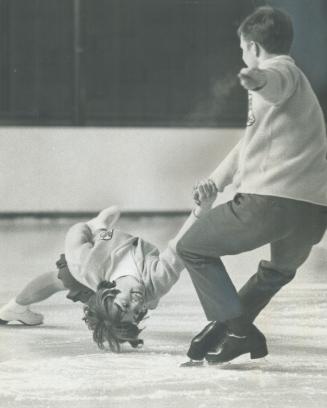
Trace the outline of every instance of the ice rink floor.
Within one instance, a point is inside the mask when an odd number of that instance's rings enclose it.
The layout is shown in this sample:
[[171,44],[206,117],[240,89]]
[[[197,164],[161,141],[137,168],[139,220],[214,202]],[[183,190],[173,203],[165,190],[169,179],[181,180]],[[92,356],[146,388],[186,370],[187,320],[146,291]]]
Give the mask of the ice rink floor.
[[[321,408],[327,405],[327,238],[315,249],[294,280],[280,292],[257,320],[258,327],[266,334],[270,353],[265,359],[252,361],[245,355],[226,365],[191,368],[180,368],[192,337],[206,322],[193,288],[186,272],[145,323],[146,328],[143,333],[144,348],[136,351],[126,346],[120,355],[99,351],[81,319],[82,307],[67,300],[62,292],[33,308],[45,314],[45,324],[38,327],[28,327],[13,324],[0,327],[0,407],[39,408],[113,408],[117,407],[150,408],[204,408],[209,407],[234,408],[292,408]],[[5,303],[34,276],[53,268],[58,255],[63,251],[63,241],[66,230],[75,220],[48,221],[44,220],[9,221],[1,220],[0,225],[1,244],[0,249],[0,304]],[[150,218],[122,218],[119,227],[157,244],[162,249],[184,220],[180,217],[154,217]],[[255,271],[259,260],[269,255],[266,247],[257,251],[223,259],[237,288]]]

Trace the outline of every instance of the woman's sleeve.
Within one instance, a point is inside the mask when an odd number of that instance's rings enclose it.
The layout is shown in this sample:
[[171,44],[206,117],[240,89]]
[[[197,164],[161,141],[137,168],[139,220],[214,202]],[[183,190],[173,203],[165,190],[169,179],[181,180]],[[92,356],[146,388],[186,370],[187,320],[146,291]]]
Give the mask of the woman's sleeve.
[[159,300],[159,298],[166,294],[177,281],[179,278],[181,273],[184,268],[184,264],[177,254],[176,251],[176,245],[179,240],[197,219],[192,212],[182,226],[174,238],[170,240],[166,249],[160,253],[157,250],[149,254],[145,258],[145,262],[143,272],[143,279],[147,293],[150,298]]
[[184,266],[181,260],[172,247],[168,246],[165,250],[158,255],[148,255],[145,260],[143,275],[143,279],[146,290],[146,296],[147,300],[158,302],[160,298],[166,294],[177,281],[179,278]]
[[86,223],[77,223],[71,227],[68,231],[66,235],[65,242],[65,256],[69,267],[73,265],[78,268],[86,257],[87,257],[94,245],[93,240],[93,235],[90,229]]

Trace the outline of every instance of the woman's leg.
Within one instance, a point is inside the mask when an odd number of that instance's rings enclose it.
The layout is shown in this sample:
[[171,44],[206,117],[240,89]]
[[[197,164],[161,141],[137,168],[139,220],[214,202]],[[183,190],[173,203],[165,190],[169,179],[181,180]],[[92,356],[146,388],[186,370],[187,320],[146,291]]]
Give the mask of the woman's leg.
[[0,309],[0,324],[5,324],[11,321],[19,321],[27,325],[40,325],[43,321],[43,315],[29,310],[29,305],[36,303],[48,298],[56,292],[66,290],[61,280],[57,276],[58,272],[53,271],[40,275],[28,283],[19,293],[16,297],[10,301]]
[[16,297],[16,302],[20,305],[30,305],[39,302],[48,298],[54,294],[60,291],[66,290],[61,280],[57,276],[59,271],[53,271],[41,275],[37,277],[28,283]]

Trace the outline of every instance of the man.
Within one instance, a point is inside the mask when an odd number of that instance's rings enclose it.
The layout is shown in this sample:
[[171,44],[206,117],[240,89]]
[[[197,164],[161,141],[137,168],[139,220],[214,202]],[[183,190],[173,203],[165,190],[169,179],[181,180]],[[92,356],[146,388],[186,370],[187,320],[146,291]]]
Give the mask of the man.
[[[264,335],[253,324],[255,318],[277,292],[295,276],[296,271],[308,257],[313,246],[320,241],[325,231],[327,215],[327,143],[324,117],[318,101],[308,80],[289,55],[293,37],[292,21],[284,12],[270,7],[261,7],[243,21],[238,31],[244,61],[247,66],[239,74],[241,85],[249,92],[249,112],[246,132],[242,139],[211,176],[219,192],[233,182],[238,192],[233,200],[211,210],[185,233],[177,245],[177,250],[191,276],[207,318],[211,323],[194,339],[188,354],[191,358],[198,359],[205,357],[211,364],[229,361],[242,354],[250,353],[252,359],[265,356],[268,352]],[[270,243],[271,259],[261,261],[257,271],[237,294],[220,258],[221,256],[237,254],[257,248]]]

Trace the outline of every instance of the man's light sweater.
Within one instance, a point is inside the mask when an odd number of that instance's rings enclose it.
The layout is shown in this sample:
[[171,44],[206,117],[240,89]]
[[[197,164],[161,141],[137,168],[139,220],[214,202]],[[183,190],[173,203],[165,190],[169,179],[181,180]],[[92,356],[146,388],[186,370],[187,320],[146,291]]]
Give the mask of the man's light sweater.
[[234,183],[238,192],[283,197],[310,202],[327,206],[327,143],[325,123],[321,108],[308,80],[301,70],[296,66],[292,57],[282,55],[265,60],[258,68],[265,70],[267,78],[267,84],[257,92],[251,91],[250,96],[252,100],[252,113],[255,120],[253,124],[247,127],[244,136],[215,171],[211,176],[221,192],[228,184]]

